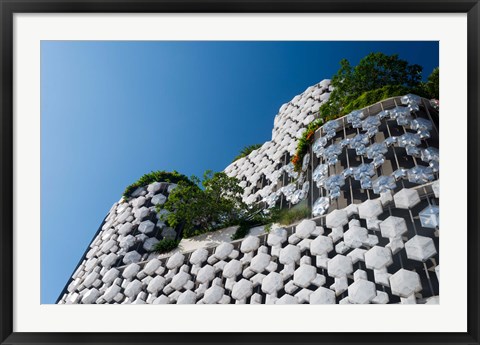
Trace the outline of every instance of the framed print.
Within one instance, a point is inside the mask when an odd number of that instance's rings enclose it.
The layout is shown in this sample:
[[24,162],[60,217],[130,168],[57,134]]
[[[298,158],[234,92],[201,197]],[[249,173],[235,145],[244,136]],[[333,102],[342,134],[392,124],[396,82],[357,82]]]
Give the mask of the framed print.
[[2,1],[1,78],[2,82],[1,277],[1,344],[78,343],[166,344],[171,343],[439,343],[478,344],[478,165],[478,1],[348,2],[188,2]]

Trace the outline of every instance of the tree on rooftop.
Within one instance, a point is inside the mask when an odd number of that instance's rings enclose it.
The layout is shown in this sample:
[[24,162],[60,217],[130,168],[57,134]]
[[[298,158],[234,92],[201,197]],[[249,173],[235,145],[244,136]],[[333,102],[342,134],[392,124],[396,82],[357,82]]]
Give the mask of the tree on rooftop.
[[243,188],[238,185],[238,180],[232,177],[228,177],[225,173],[221,172],[214,173],[210,171],[206,171],[203,177],[203,181],[196,177],[190,178],[194,183],[191,185],[182,181],[179,182],[177,187],[171,192],[165,204],[156,206],[159,213],[163,208],[169,212],[163,216],[170,226],[175,227],[179,225],[183,225],[183,237],[188,237],[214,230],[220,227],[226,226],[240,220],[245,215],[248,208],[246,204],[242,201]]
[[418,88],[421,84],[421,77],[422,67],[416,64],[410,64],[406,61],[398,58],[398,54],[388,55],[377,53],[371,53],[361,59],[357,66],[352,67],[349,61],[345,59],[341,60],[339,69],[332,79],[332,85],[334,89],[328,101],[320,107],[321,116],[326,119],[343,115],[343,110],[346,105],[361,96],[363,93],[388,86],[400,86],[410,89]]
[[432,98],[439,99],[439,69],[437,66],[432,72],[428,78],[426,83],[425,84],[425,88],[428,93],[429,93],[429,97]]

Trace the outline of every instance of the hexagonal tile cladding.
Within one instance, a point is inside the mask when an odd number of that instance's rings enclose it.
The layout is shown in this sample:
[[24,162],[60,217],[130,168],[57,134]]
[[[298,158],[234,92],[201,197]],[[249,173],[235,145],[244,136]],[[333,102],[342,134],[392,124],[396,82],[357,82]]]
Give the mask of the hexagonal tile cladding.
[[227,278],[233,278],[239,275],[242,271],[242,264],[240,261],[236,260],[232,260],[225,265],[223,269],[223,276]]
[[360,304],[367,304],[371,301],[376,297],[376,288],[374,283],[364,279],[360,279],[352,283],[348,288],[348,298],[351,303]]
[[138,231],[144,233],[148,234],[154,230],[155,224],[149,220],[141,222],[139,226],[138,227]]
[[250,263],[250,269],[256,273],[260,273],[264,271],[265,269],[269,264],[271,259],[270,255],[263,253],[259,253],[254,257],[253,257]]
[[340,227],[348,223],[348,218],[347,213],[345,210],[341,209],[337,209],[329,213],[326,217],[326,226],[330,228],[335,228]]
[[158,195],[153,196],[151,200],[151,203],[154,205],[161,205],[165,203],[167,199],[167,197],[165,195],[161,194],[156,194]]
[[300,257],[300,248],[294,245],[289,244],[284,248],[281,249],[279,257],[279,262],[286,265],[294,263],[299,261]]
[[149,261],[145,265],[143,268],[143,273],[145,273],[147,275],[151,275],[158,269],[162,266],[162,262],[156,258],[154,258]]
[[360,279],[368,280],[367,272],[363,270],[357,269],[354,273],[354,281],[356,281]]
[[254,236],[248,236],[242,241],[241,245],[240,250],[242,253],[246,253],[251,252],[257,249],[259,249],[258,248],[260,244],[260,240],[258,237]]
[[311,234],[311,233],[315,231],[316,227],[316,223],[314,221],[305,219],[301,223],[296,226],[295,233],[298,237],[303,239],[308,238]]
[[305,288],[307,288],[316,277],[317,271],[315,267],[310,265],[301,265],[300,267],[295,270],[294,275],[293,281],[295,285]]
[[147,190],[152,193],[156,193],[157,192],[161,189],[162,185],[162,183],[158,182],[153,182],[147,186]]
[[194,292],[190,290],[186,290],[178,297],[177,304],[195,304],[196,302],[197,297],[195,293]]
[[283,228],[276,228],[272,230],[271,230],[267,238],[267,242],[269,246],[276,246],[280,245],[286,241],[287,239],[287,231]]
[[170,283],[170,285],[173,289],[178,290],[182,289],[187,283],[190,280],[191,276],[187,273],[183,271],[181,271],[175,275],[172,279]]
[[165,285],[165,278],[161,276],[157,276],[154,278],[149,282],[146,290],[151,293],[154,294],[155,294],[163,289]]
[[321,235],[316,238],[310,243],[310,251],[312,255],[321,255],[326,254],[331,251],[333,250],[333,241],[331,237]]
[[397,208],[406,209],[412,208],[420,202],[420,198],[418,192],[416,191],[417,190],[404,188],[398,192],[394,195],[394,199],[395,205]]
[[327,265],[328,269],[328,275],[332,277],[335,277],[340,278],[345,276],[353,272],[353,267],[351,258],[346,256],[340,255],[336,255],[335,257],[328,261]]
[[253,284],[249,280],[243,279],[233,285],[232,293],[232,297],[237,300],[241,300],[248,297],[252,295],[253,289]]
[[175,254],[170,257],[167,261],[166,266],[169,270],[177,268],[183,265],[185,257],[184,256],[184,255],[178,252],[175,253]]
[[355,249],[346,255],[350,257],[351,257],[353,265],[359,261],[365,261],[365,260],[364,256],[367,251],[368,250],[357,248]]
[[399,237],[408,231],[407,224],[403,218],[392,216],[390,216],[380,223],[380,227],[382,236],[388,238],[394,238]]
[[195,265],[199,265],[207,260],[208,256],[208,250],[207,250],[203,248],[198,248],[192,253],[189,260],[191,264]]
[[226,259],[229,254],[233,251],[234,247],[231,243],[224,242],[222,243],[216,247],[214,254],[213,254],[215,258],[219,259],[217,260],[222,260]]
[[365,254],[365,263],[367,268],[372,269],[380,269],[388,266],[393,263],[392,255],[390,249],[378,246],[375,246],[369,250]]
[[137,217],[137,220],[140,220],[146,217],[147,217],[150,212],[150,210],[146,207],[142,206],[144,207],[137,208],[139,209],[134,209],[134,214],[136,219]]
[[203,284],[204,283],[206,283],[214,279],[215,277],[215,269],[213,266],[209,265],[206,265],[200,269],[197,274],[196,281]]
[[275,272],[271,272],[264,278],[262,282],[261,289],[264,293],[271,294],[272,294],[279,290],[283,288],[283,281],[282,277],[279,273]]
[[383,210],[381,202],[377,199],[373,199],[375,200],[367,200],[360,204],[358,206],[359,217],[363,219],[374,218],[379,216],[383,211]]
[[123,259],[123,263],[128,264],[135,262],[139,262],[142,256],[138,252],[134,251],[129,251],[131,252],[126,253]]
[[415,272],[410,271],[403,269],[401,269],[398,271],[389,278],[392,293],[395,295],[406,298],[414,293],[422,290],[422,288],[419,275]]
[[408,258],[414,260],[423,262],[433,256],[437,254],[434,242],[431,238],[417,235],[405,243],[405,248]]
[[336,303],[336,299],[335,292],[329,289],[322,287],[320,287],[311,294],[310,295],[309,300],[310,304],[334,304]]
[[207,289],[204,295],[203,302],[207,304],[214,304],[220,301],[224,294],[224,289],[221,287],[217,285],[213,285],[208,289]]
[[429,205],[419,213],[419,216],[422,227],[431,228],[435,228],[439,226],[439,207],[435,205]]
[[297,297],[286,294],[282,296],[282,297],[275,301],[275,304],[297,304],[299,303]]
[[94,289],[89,290],[83,295],[82,300],[81,300],[83,304],[89,304],[94,303],[94,302],[100,295],[101,294],[97,289],[93,288]]
[[361,247],[363,243],[365,243],[368,239],[368,232],[365,228],[357,226],[353,226],[349,228],[349,230],[345,232],[344,237],[344,241],[347,246],[351,248],[357,248]]

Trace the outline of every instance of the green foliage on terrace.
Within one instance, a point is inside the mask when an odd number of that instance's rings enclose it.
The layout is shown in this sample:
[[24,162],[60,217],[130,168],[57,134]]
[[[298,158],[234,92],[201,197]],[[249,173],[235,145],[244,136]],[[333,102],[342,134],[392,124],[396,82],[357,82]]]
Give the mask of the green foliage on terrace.
[[161,182],[176,183],[183,182],[188,185],[192,185],[193,183],[186,175],[181,174],[174,170],[174,171],[170,172],[162,171],[155,171],[144,175],[137,181],[127,187],[122,195],[126,198],[129,198],[134,191],[139,187],[143,187],[155,182]]
[[252,206],[249,206],[249,216],[242,219],[233,225],[239,225],[239,226],[235,233],[231,237],[232,240],[236,240],[245,237],[249,232],[251,228],[258,226],[265,225],[266,232],[268,228],[273,223],[278,221],[280,213],[280,210],[275,208],[276,209],[263,210],[260,205],[256,205]]
[[399,59],[397,54],[390,55],[386,55],[382,53],[371,53],[360,60],[359,64],[353,67],[347,59],[340,60],[340,68],[336,74],[332,77],[332,85],[334,89],[331,94],[329,100],[320,107],[320,117],[326,120],[336,118],[346,114],[345,106],[352,102],[368,91],[380,89],[386,86],[402,86],[410,90],[418,88],[421,84],[421,73],[423,68],[416,64],[409,64],[407,61]]
[[289,209],[284,209],[274,208],[267,210],[267,212],[261,211],[263,212],[255,212],[254,215],[247,219],[243,219],[238,222],[239,227],[231,237],[232,240],[243,238],[249,233],[250,229],[256,226],[264,225],[267,233],[270,231],[273,223],[277,223],[285,226],[290,225],[306,218],[310,218],[311,214],[311,210],[305,200],[299,204]]
[[405,86],[399,85],[386,85],[384,87],[369,91],[364,92],[364,93],[355,99],[344,106],[343,111],[346,115],[354,110],[355,110],[364,108],[388,98],[406,95],[409,93],[413,93],[422,97],[428,97],[428,95],[423,88],[419,87],[415,88],[409,88]]
[[155,244],[152,250],[152,251],[157,253],[160,254],[168,252],[178,247],[180,240],[178,240],[170,238],[164,238]]
[[319,118],[310,124],[299,140],[296,152],[292,159],[296,171],[300,171],[303,159],[313,141],[314,133],[323,123],[343,116],[354,110],[361,109],[390,97],[402,96],[406,94],[411,93],[427,98],[439,98],[439,69],[435,68],[425,84],[421,79],[422,66],[417,65],[410,65],[407,61],[399,59],[397,54],[389,56],[382,53],[370,53],[360,61],[357,66],[352,67],[347,59],[343,59],[340,63],[341,67],[332,79],[333,90],[328,101],[319,108]]
[[261,144],[255,144],[244,147],[240,152],[239,155],[236,156],[232,162],[234,162],[239,159],[247,156],[253,151],[260,148],[263,145]]
[[237,178],[229,177],[224,173],[220,172],[214,173],[210,171],[206,171],[203,177],[203,181],[194,176],[191,179],[192,183],[187,183],[184,181],[179,181],[177,187],[171,191],[167,200],[163,205],[157,205],[157,213],[163,209],[167,210],[168,214],[162,214],[162,220],[166,220],[170,226],[174,227],[179,226],[183,226],[183,237],[186,238],[190,237],[221,228],[239,223],[245,217],[248,212],[248,207],[242,200],[243,188],[239,186]]
[[231,235],[231,239],[233,240],[237,240],[243,238],[249,234],[250,229],[258,225],[259,225],[257,221],[253,220],[241,220],[238,225],[240,225],[239,226],[235,232],[235,233]]
[[303,202],[289,209],[285,209],[279,210],[277,212],[275,221],[281,225],[290,225],[295,223],[301,220],[306,219],[311,217],[311,210],[304,200]]

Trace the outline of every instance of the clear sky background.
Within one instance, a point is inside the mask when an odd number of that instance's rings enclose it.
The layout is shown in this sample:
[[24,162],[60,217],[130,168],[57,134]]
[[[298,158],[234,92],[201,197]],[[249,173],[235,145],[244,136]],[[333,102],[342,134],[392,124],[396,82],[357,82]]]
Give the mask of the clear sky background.
[[289,101],[308,87],[332,76],[339,68],[339,61],[346,57],[354,66],[369,52],[398,53],[401,59],[424,66],[424,79],[438,66],[438,42],[141,42],[98,42],[42,41],[41,46],[41,302],[54,304],[112,204],[119,200],[125,187],[146,173],[156,170],[176,170],[187,175],[201,176],[205,170],[222,171],[244,146],[270,140],[274,117],[282,104]]

